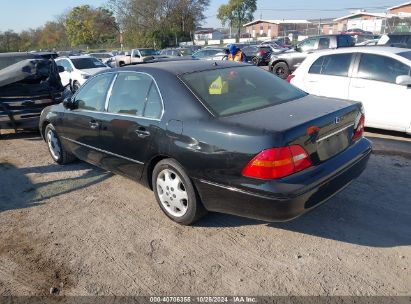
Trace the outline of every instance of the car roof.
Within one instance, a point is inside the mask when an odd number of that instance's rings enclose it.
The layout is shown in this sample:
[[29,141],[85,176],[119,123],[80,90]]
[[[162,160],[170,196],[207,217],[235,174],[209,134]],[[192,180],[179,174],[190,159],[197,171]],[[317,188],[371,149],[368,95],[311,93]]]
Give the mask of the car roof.
[[69,59],[77,59],[88,58],[92,58],[92,56],[86,55],[77,55],[73,56],[64,56],[57,58],[60,59],[64,59],[62,58]]
[[315,55],[334,54],[344,53],[359,52],[365,53],[382,54],[396,54],[400,53],[407,52],[407,49],[394,47],[386,46],[357,46],[353,47],[343,48],[337,49],[333,49],[321,50],[314,53]]
[[143,64],[136,65],[113,69],[110,71],[138,71],[142,72],[147,71],[152,71],[154,70],[166,72],[177,76],[177,75],[215,69],[246,66],[252,66],[247,64],[241,64],[237,62],[229,61],[190,60],[185,60],[183,61],[175,61],[159,62]]

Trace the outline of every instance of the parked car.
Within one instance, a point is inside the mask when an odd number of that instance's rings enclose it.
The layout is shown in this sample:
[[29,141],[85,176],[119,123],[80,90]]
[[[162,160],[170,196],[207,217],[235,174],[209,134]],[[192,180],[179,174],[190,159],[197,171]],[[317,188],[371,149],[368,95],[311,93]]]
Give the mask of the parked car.
[[251,61],[254,65],[263,66],[267,66],[269,63],[271,59],[271,55],[283,53],[285,50],[289,50],[281,47],[277,45],[266,44],[264,45],[259,45]]
[[206,60],[223,60],[227,58],[226,48],[213,48],[209,47],[211,48],[204,48],[192,54],[192,57],[197,59]]
[[116,62],[116,67],[120,67],[125,65],[142,63],[146,61],[150,60],[159,55],[157,50],[150,48],[140,48],[138,49],[132,49],[130,52],[126,51],[124,55],[118,55],[114,57]]
[[191,56],[194,52],[189,48],[167,48],[162,50],[161,50],[159,54],[162,55],[170,56],[174,57]]
[[407,48],[411,48],[411,32],[407,32],[405,33],[393,33],[387,34],[382,36],[378,42],[378,45],[384,45],[396,47]]
[[294,73],[290,78],[291,83],[301,89],[311,94],[328,97],[358,101],[363,103],[367,120],[365,126],[404,132],[411,134],[411,51],[399,48],[375,46],[377,47],[361,47],[321,52],[311,55]]
[[373,33],[369,31],[366,31],[362,29],[356,28],[351,28],[353,29],[349,29],[341,33],[343,34],[347,34],[352,36],[361,35],[373,35]]
[[4,53],[0,54],[0,129],[13,129],[16,131],[20,129],[37,129],[41,111],[47,106],[59,103],[63,100],[63,93],[64,89],[60,80],[58,68],[53,59],[57,53],[35,53]]
[[100,61],[106,65],[108,65],[109,61],[110,63],[111,61],[114,56],[112,53],[108,52],[103,52],[99,53],[89,53],[88,55],[95,58],[99,59]]
[[109,67],[96,58],[87,55],[77,56],[62,57],[55,60],[58,66],[62,67],[62,72],[60,72],[60,76],[63,86],[70,86],[71,92],[76,92],[81,85],[85,83],[85,81],[93,75],[99,72],[104,70],[109,69]]
[[271,221],[292,219],[314,208],[344,188],[364,170],[371,151],[370,142],[363,137],[363,116],[361,103],[310,96],[270,73],[254,66],[228,61],[216,63],[202,60],[192,61],[185,61],[152,63],[105,71],[88,80],[71,99],[67,99],[60,105],[47,108],[42,113],[40,127],[52,157],[58,164],[65,164],[77,158],[131,178],[152,189],[160,207],[168,217],[181,224],[192,224],[208,211],[222,212]]
[[379,39],[369,39],[371,40],[366,40],[360,43],[357,43],[356,46],[374,46],[378,44]]
[[283,79],[285,79],[294,71],[295,71],[308,55],[316,51],[326,49],[335,49],[343,47],[350,47],[355,45],[353,38],[349,35],[327,35],[323,36],[318,36],[307,38],[296,45],[294,49],[285,51],[279,54],[272,54],[269,64],[269,68],[274,74]]

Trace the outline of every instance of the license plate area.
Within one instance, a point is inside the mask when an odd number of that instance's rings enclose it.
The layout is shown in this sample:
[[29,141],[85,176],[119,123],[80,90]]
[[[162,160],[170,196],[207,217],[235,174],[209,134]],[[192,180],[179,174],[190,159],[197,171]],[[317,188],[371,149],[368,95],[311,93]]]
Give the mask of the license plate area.
[[317,142],[317,151],[318,157],[320,161],[324,161],[338,154],[343,151],[349,146],[350,142],[349,131],[349,127],[340,130],[336,132],[319,139]]

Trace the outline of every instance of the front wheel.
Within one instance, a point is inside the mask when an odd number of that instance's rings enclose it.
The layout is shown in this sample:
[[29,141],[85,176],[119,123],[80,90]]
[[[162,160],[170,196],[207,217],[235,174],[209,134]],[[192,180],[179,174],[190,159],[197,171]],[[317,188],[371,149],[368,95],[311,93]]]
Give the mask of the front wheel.
[[272,71],[275,75],[282,79],[287,79],[287,78],[290,74],[290,70],[288,66],[285,62],[279,62],[273,66]]
[[153,189],[155,194],[156,199],[160,207],[167,216],[176,222],[185,225],[191,225],[205,215],[206,211],[201,202],[196,192],[192,183],[182,167],[174,159],[166,159],[159,162],[155,167],[153,171],[152,178]]
[[48,147],[49,152],[54,161],[62,165],[74,161],[75,157],[69,152],[68,152],[62,144],[54,128],[51,124],[48,124],[45,129],[44,137],[45,137]]

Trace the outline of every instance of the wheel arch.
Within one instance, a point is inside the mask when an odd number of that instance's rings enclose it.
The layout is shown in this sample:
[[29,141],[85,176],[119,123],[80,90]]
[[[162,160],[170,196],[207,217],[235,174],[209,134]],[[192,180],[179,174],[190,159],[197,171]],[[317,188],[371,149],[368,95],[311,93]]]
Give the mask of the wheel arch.
[[278,60],[272,62],[272,64],[270,66],[270,70],[272,71],[275,65],[279,63],[285,63],[289,68],[289,64],[286,60],[282,59],[278,59]]

